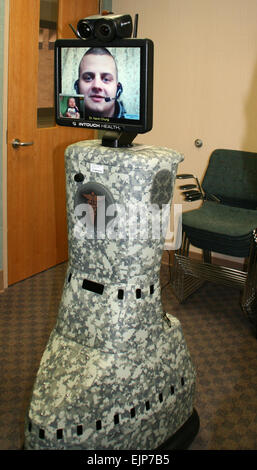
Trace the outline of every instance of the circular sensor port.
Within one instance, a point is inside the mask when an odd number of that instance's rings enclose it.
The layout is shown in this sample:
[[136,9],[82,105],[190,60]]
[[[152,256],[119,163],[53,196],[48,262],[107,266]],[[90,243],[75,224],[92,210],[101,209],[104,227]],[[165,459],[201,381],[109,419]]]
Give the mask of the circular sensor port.
[[79,21],[77,25],[77,33],[81,39],[86,39],[92,36],[92,28],[90,24],[90,23],[83,19]]
[[111,41],[114,39],[116,30],[115,29],[114,23],[109,21],[104,20],[100,20],[96,22],[94,33],[96,38],[101,40],[104,41],[104,40]]

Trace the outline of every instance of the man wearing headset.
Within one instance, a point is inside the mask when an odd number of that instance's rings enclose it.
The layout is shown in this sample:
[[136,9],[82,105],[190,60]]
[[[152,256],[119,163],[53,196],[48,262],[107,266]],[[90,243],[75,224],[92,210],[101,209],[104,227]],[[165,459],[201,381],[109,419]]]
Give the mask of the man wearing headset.
[[116,63],[113,56],[106,48],[100,47],[89,48],[82,58],[79,67],[79,77],[74,86],[77,93],[84,95],[85,110],[87,115],[99,117],[111,117],[120,118],[125,117],[125,110],[121,101],[117,101],[122,91],[122,86],[120,82],[118,82],[118,73]]

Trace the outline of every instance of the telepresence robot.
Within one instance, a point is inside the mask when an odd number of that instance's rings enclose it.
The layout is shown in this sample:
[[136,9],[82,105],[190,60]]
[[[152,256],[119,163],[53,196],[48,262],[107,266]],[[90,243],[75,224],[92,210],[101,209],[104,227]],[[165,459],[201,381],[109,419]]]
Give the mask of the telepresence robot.
[[[148,39],[126,39],[132,33],[132,21],[130,16],[109,15],[105,18],[98,15],[80,20],[77,27],[79,40],[56,40],[55,50],[56,122],[61,125],[105,130],[102,140],[82,141],[67,147],[65,154],[69,252],[69,261],[57,321],[44,352],[35,382],[25,427],[25,449],[106,450],[131,450],[182,449],[187,448],[198,431],[200,418],[193,406],[195,389],[195,373],[178,319],[163,311],[160,286],[160,267],[177,168],[183,159],[182,155],[168,148],[131,144],[137,133],[148,132],[152,127],[153,77],[153,42]],[[123,88],[119,80],[125,80],[126,88],[133,82],[133,90],[125,107],[134,105],[120,116],[121,105],[120,95]],[[64,105],[72,97],[77,104],[79,118],[66,117]],[[91,106],[113,106],[114,114],[94,113],[87,104],[92,101]],[[115,96],[109,96],[105,83],[99,85],[99,78],[104,82],[118,83]],[[98,64],[98,68],[84,65],[89,53]],[[108,73],[99,66],[101,56],[109,61]],[[85,89],[92,84],[95,88],[91,96]]]
[[[186,448],[198,432],[199,418],[193,406],[195,387],[195,373],[178,319],[162,311],[159,274],[167,224],[164,216],[158,233],[163,207],[171,204],[173,186],[178,164],[184,159],[179,153],[166,148],[137,145],[130,148],[106,148],[97,140],[76,143],[66,149],[66,179],[69,247],[69,261],[56,325],[50,337],[39,368],[28,413],[25,434],[25,449],[81,449],[142,450]],[[85,211],[84,201],[92,210]],[[139,224],[142,233],[136,233]]]

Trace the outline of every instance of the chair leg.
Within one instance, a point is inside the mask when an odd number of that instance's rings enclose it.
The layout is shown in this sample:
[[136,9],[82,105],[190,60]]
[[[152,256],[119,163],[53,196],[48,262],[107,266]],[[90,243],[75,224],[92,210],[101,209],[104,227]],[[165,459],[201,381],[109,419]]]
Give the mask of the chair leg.
[[252,323],[255,325],[256,331],[256,339],[257,337],[257,238],[255,235],[256,231],[255,230],[251,246],[248,260],[247,275],[245,285],[242,296],[241,302],[241,306],[244,312]]
[[180,264],[178,263],[177,258],[180,256],[189,256],[189,251],[190,243],[188,238],[185,232],[183,232],[182,239],[182,243],[180,249],[175,252],[174,261],[173,266],[170,266],[171,272],[171,283],[175,296],[181,304],[188,297],[203,285],[203,281],[190,275],[186,274]]
[[203,259],[205,263],[209,263],[210,265],[212,262],[212,252],[209,250],[203,250]]

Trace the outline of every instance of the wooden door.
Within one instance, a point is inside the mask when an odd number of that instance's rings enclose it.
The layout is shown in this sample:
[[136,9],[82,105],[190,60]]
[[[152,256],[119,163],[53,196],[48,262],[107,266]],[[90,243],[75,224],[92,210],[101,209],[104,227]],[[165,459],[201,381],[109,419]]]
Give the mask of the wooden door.
[[[8,265],[8,285],[12,284],[44,270],[67,259],[67,236],[66,221],[64,151],[67,145],[77,141],[94,138],[94,131],[53,126],[38,129],[37,120],[39,20],[40,0],[10,0],[9,53],[8,86],[7,181]],[[75,38],[69,26],[69,22],[75,27],[79,18],[98,13],[98,0],[59,0],[58,23],[58,38]],[[13,148],[12,143],[16,138],[25,143],[33,143],[32,145]]]

